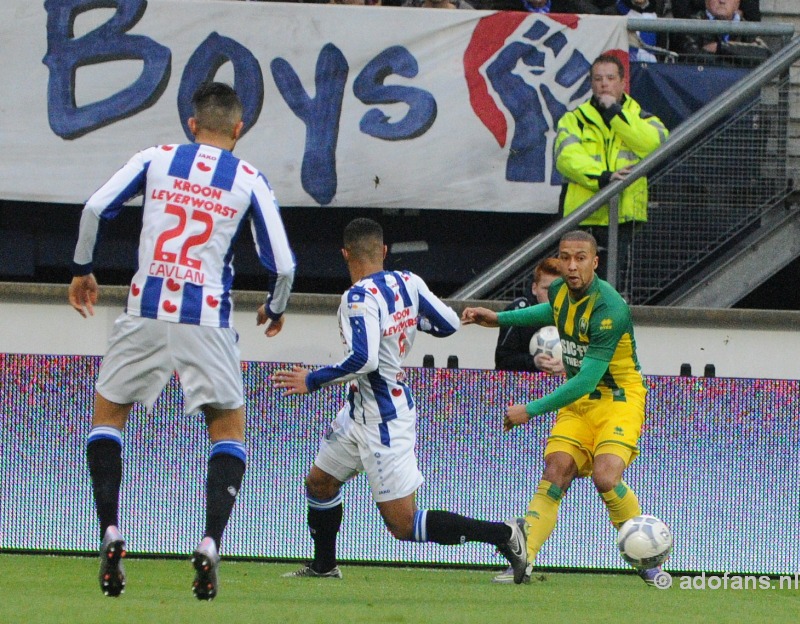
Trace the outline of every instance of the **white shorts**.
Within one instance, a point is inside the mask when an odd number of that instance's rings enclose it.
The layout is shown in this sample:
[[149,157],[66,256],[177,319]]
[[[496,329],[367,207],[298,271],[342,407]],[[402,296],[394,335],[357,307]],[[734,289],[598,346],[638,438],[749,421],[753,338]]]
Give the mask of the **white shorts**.
[[219,409],[234,409],[243,405],[243,385],[237,332],[232,328],[222,328],[183,324],[139,317],[124,313],[116,319],[109,341],[109,348],[101,364],[96,386],[97,392],[110,401],[121,404],[140,402],[146,406],[148,414],[175,370],[177,371],[185,397],[185,411],[189,414],[197,413],[206,405]]
[[415,492],[423,482],[423,477],[418,467],[414,449],[416,438],[416,415],[413,411],[383,424],[379,423],[358,423],[349,417],[349,411],[346,405],[328,428],[322,440],[314,464],[343,483],[362,472],[366,472],[373,498],[377,503],[403,498]]

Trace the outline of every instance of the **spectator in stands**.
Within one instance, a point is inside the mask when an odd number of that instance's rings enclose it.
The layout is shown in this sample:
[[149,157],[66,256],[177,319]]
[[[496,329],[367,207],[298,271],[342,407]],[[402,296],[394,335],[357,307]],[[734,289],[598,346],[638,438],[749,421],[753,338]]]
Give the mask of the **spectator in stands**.
[[[630,174],[630,168],[661,145],[668,136],[668,130],[659,118],[643,110],[636,101],[625,93],[625,70],[620,60],[612,55],[602,55],[593,62],[590,70],[592,95],[590,100],[562,117],[558,123],[554,147],[556,168],[566,180],[560,199],[564,216],[569,215],[612,181],[625,179]],[[619,271],[618,290],[624,294],[629,291],[630,255],[635,223],[647,221],[647,179],[641,178],[621,192],[619,207],[618,265]],[[589,230],[599,242],[602,278],[606,278],[608,235],[608,206],[604,206],[581,222],[581,226]]]
[[471,10],[476,8],[474,6],[465,0],[405,0],[401,6],[408,7],[447,9],[466,9]]
[[[672,0],[671,5],[672,17],[682,19],[688,19],[693,18],[696,13],[701,12],[705,10],[705,0]],[[759,0],[741,0],[739,9],[742,19],[749,21],[761,21],[761,15],[760,11]]]
[[[657,34],[653,32],[629,31],[629,53],[631,62],[657,62],[657,57],[649,48],[655,47],[659,44]],[[659,10],[655,0],[616,0],[613,6],[615,14],[635,18],[654,19],[658,17],[657,11]]]
[[[701,57],[705,60],[713,59],[715,63],[727,64],[738,59],[763,60],[770,56],[771,52],[764,42],[757,38],[737,36],[726,34],[683,34],[672,37],[672,46],[675,51],[681,54],[697,57]],[[705,0],[704,8],[693,13],[690,18],[702,20],[740,22],[743,17],[743,12],[740,8],[740,0]],[[760,19],[760,13],[756,10],[754,15]],[[678,11],[682,13],[685,7],[681,7]]]
[[498,10],[510,10],[545,13],[588,14],[624,15],[628,12],[619,6],[622,5],[641,13],[651,12],[663,17],[665,11],[665,0],[526,0],[476,0],[475,4],[478,8]]
[[[532,355],[530,347],[531,339],[539,328],[535,326],[509,326],[500,328],[495,354],[495,367],[499,370],[522,371],[540,371],[552,374],[562,374],[564,370],[562,361],[545,354]],[[537,264],[534,270],[530,296],[516,298],[505,310],[517,310],[548,301],[548,290],[552,282],[560,276],[559,264],[556,258],[546,258]]]
[[597,14],[601,13],[600,8],[591,0],[483,0],[480,4],[476,5],[477,8],[494,10],[506,10],[541,13],[593,14]]
[[[627,15],[632,12],[631,17],[656,18],[659,7],[663,8],[663,0],[482,0],[475,0],[477,8],[482,8],[494,10],[505,10],[524,11],[536,13],[596,14],[619,15]],[[632,61],[649,62],[654,62],[658,59],[650,52],[645,49],[649,46],[655,46],[657,42],[655,33],[642,33],[630,32],[630,52]],[[407,5],[412,2],[418,2],[422,0],[406,0]]]

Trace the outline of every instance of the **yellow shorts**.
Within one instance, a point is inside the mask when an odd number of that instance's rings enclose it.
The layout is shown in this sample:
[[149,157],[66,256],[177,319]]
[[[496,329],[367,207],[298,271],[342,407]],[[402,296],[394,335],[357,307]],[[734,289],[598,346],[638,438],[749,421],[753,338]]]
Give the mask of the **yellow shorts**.
[[578,476],[584,477],[592,474],[594,457],[600,454],[612,454],[620,457],[628,467],[639,454],[638,443],[644,419],[646,388],[625,388],[623,397],[612,395],[611,390],[602,390],[597,398],[589,398],[597,395],[587,395],[575,402],[559,410],[545,449],[545,456],[555,452],[565,452],[572,456],[578,468]]

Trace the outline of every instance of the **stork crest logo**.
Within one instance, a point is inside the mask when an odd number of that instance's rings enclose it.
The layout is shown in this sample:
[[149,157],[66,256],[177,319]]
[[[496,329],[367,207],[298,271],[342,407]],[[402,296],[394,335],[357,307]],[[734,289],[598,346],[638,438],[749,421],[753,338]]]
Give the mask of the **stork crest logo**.
[[[591,90],[589,71],[596,55],[588,57],[577,47],[584,37],[567,34],[581,29],[582,17],[575,15],[552,15],[499,12],[480,20],[465,51],[464,68],[472,110],[502,148],[509,146],[505,180],[520,182],[561,184],[562,180],[552,163],[552,151],[556,126],[562,115],[587,99]],[[610,50],[606,52],[619,56],[627,66],[627,51]]]

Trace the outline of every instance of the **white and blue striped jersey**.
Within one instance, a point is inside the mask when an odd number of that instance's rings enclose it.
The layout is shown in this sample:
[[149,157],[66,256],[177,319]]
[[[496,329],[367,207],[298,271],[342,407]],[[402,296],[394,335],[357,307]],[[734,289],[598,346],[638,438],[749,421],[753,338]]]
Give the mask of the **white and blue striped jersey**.
[[260,260],[268,272],[267,313],[273,320],[279,318],[286,308],[294,276],[295,262],[274,194],[264,175],[248,163],[237,158],[229,151],[203,144],[192,144],[154,146],[137,153],[88,200],[83,210],[73,268],[75,276],[91,273],[99,221],[117,217],[125,202],[140,194],[144,195],[143,221],[138,252],[138,268],[131,282],[126,311],[132,315],[172,322],[229,328],[232,320],[233,245],[242,227],[249,221]]
[[361,279],[343,294],[338,313],[341,336],[346,350],[346,357],[336,364],[313,371],[307,376],[306,385],[312,391],[329,384],[350,381],[347,404],[351,418],[364,423],[385,422],[409,413],[413,414],[414,403],[405,379],[402,363],[412,347],[418,330],[440,337],[451,335],[460,327],[459,315],[432,293],[420,277],[408,271],[382,271]]

